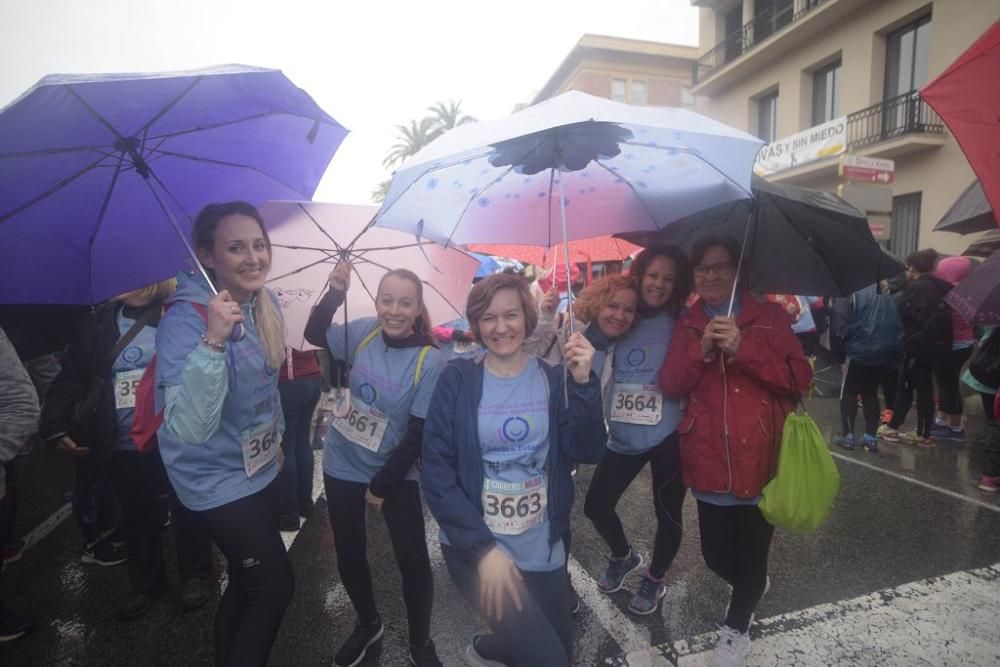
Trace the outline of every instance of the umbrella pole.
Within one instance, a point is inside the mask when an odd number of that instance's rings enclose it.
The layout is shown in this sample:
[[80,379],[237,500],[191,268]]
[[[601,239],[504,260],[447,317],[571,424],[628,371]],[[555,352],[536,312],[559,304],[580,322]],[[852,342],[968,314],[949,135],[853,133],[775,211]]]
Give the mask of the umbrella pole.
[[[167,218],[168,221],[185,248],[189,256],[206,282],[212,294],[217,296],[218,292],[213,282],[202,264],[198,259],[194,249],[191,245],[188,239],[181,229],[176,219],[163,201],[159,194],[147,178],[145,180],[157,202]],[[234,342],[238,342],[244,339],[246,334],[245,328],[240,322],[234,325],[230,338]]]
[[750,227],[756,220],[756,201],[751,204],[750,211],[748,212],[747,223],[745,226],[744,236],[738,261],[734,283],[727,312],[727,317],[732,317],[733,310],[743,264],[746,252],[749,235]]
[[[564,175],[560,167],[558,171],[559,179],[559,186],[560,208],[564,255],[568,296],[567,315],[571,336],[575,331],[575,325],[573,297],[571,278],[569,241],[568,236],[565,203]],[[563,366],[564,394],[565,405],[569,409],[568,384],[568,368],[564,362]]]

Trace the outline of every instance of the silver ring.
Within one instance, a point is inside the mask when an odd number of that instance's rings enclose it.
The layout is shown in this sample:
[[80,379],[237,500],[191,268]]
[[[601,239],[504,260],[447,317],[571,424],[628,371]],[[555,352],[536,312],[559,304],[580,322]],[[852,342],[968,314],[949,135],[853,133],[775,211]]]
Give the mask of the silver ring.
[[234,314],[238,314],[239,312],[239,307],[235,306],[231,306],[231,313]]

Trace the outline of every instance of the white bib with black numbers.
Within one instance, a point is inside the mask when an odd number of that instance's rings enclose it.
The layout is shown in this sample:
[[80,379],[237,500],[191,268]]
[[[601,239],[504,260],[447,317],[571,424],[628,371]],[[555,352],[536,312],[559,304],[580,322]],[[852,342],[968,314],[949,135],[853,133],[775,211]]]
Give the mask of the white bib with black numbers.
[[610,420],[625,423],[643,425],[656,425],[660,423],[662,416],[662,393],[656,385],[651,385],[616,383],[613,390],[610,414]]
[[245,470],[247,477],[251,477],[273,460],[280,445],[278,441],[277,422],[273,421],[268,423],[246,429],[241,434],[241,441]]
[[122,371],[115,374],[115,403],[116,409],[134,408],[136,401],[136,390],[145,371],[145,368],[127,371]]
[[482,497],[484,512],[484,520],[488,528],[495,534],[510,535],[519,535],[541,523],[546,516],[547,492],[545,476],[539,475],[518,483],[502,482],[484,478]]
[[350,410],[346,416],[335,420],[333,424],[334,428],[349,441],[363,448],[373,452],[378,452],[388,424],[388,417],[383,413],[362,401],[352,393]]

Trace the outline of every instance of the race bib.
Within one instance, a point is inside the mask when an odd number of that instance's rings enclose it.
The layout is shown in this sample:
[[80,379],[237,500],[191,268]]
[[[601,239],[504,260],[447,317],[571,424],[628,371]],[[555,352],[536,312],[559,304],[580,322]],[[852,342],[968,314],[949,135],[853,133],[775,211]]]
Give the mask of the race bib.
[[518,535],[539,524],[544,520],[547,502],[547,489],[544,476],[539,475],[520,483],[513,483],[484,479],[482,498],[484,510],[484,521],[493,534]]
[[245,430],[241,433],[241,440],[245,471],[248,477],[251,477],[273,460],[280,445],[277,429],[277,422],[272,422]]
[[136,401],[136,390],[144,373],[144,369],[138,369],[134,370],[115,373],[115,401],[116,409],[130,408],[134,408]]
[[474,341],[455,341],[453,344],[453,350],[455,354],[465,354],[474,353],[478,351],[480,347],[478,343]]
[[333,423],[334,428],[349,441],[370,451],[377,452],[379,448],[388,424],[388,419],[386,415],[359,400],[356,396],[352,396],[350,410],[345,417],[336,419]]
[[660,423],[662,416],[662,395],[658,387],[654,385],[626,384],[619,383],[614,385],[610,416],[611,420],[624,423],[643,425],[656,425]]

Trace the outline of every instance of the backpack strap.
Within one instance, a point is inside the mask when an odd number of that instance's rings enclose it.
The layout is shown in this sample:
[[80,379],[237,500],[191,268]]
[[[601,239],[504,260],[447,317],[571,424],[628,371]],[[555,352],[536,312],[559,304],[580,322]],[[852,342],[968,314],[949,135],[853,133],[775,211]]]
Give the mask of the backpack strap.
[[[432,346],[424,346],[421,350],[418,356],[414,375],[413,386],[415,386],[419,383],[422,373],[422,367],[427,356]],[[368,334],[360,343],[355,350],[354,357],[357,358],[358,354],[378,336],[382,331],[381,327],[376,327],[373,331]]]

